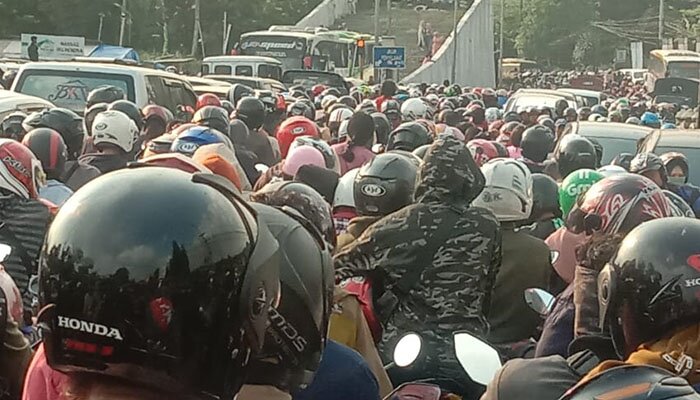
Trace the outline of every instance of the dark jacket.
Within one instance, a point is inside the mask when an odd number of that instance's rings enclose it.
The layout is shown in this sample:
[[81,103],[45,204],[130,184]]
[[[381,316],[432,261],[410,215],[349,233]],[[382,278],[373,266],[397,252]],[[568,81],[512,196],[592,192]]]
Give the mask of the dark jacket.
[[86,154],[80,157],[79,162],[95,167],[103,174],[124,168],[130,160],[127,154],[117,154],[95,153],[89,153],[91,154]]
[[534,336],[538,326],[541,322],[541,317],[526,304],[524,297],[524,291],[529,288],[538,288],[547,289],[553,269],[550,262],[550,251],[546,244],[541,240],[524,233],[514,231],[513,225],[503,225],[502,230],[502,261],[493,290],[492,301],[488,320],[491,328],[488,337],[489,343],[504,344],[522,341]]
[[76,191],[91,180],[101,175],[100,170],[77,160],[71,160],[66,162],[63,174],[61,177],[60,181],[65,183],[71,190]]
[[483,189],[484,179],[469,151],[463,143],[451,137],[438,138],[429,150],[419,172],[415,203],[383,218],[372,225],[352,244],[335,256],[336,279],[367,275],[383,282],[383,288],[388,289],[400,282],[403,275],[422,269],[419,280],[406,295],[398,294],[399,304],[385,322],[384,339],[381,343],[380,351],[385,361],[391,359],[394,344],[401,334],[411,331],[419,333],[423,338],[429,355],[425,368],[450,378],[461,369],[450,349],[454,331],[465,330],[483,338],[489,328],[486,319],[492,289],[500,262],[501,237],[497,220],[488,210],[470,207],[471,203]]
[[19,289],[26,309],[30,307],[33,296],[27,290],[30,277],[37,274],[37,267],[39,255],[52,216],[47,206],[38,200],[24,199],[14,195],[0,196],[0,220],[3,224],[0,230],[0,243],[6,244],[12,247],[12,252],[2,263],[6,270],[12,278]]
[[546,318],[541,335],[536,348],[535,357],[543,357],[553,355],[568,356],[568,347],[574,338],[574,285],[570,284],[562,293],[557,296],[554,306]]

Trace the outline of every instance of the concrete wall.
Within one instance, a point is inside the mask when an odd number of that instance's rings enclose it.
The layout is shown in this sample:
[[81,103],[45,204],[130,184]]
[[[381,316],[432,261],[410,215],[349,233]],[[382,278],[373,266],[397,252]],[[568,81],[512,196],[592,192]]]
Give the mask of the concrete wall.
[[458,23],[456,44],[452,35],[446,39],[444,44],[433,57],[433,61],[425,64],[403,79],[402,82],[409,83],[440,83],[447,79],[451,81],[452,67],[454,63],[454,46],[457,45],[456,82],[461,85],[495,87],[494,30],[491,0],[476,0]]
[[330,27],[334,24],[336,20],[351,13],[351,6],[352,0],[325,0],[298,22],[295,26],[299,28],[316,27]]

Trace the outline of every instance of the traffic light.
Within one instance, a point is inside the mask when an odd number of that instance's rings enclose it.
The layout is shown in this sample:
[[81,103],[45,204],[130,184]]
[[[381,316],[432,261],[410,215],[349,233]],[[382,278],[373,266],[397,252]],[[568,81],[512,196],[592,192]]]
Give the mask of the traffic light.
[[361,38],[356,40],[356,46],[359,48],[364,48],[365,46],[365,39]]

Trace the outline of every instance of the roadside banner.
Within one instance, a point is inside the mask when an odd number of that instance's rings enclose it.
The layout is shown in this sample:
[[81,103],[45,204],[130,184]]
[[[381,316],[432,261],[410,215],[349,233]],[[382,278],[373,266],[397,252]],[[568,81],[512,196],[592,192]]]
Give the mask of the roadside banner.
[[21,52],[22,58],[30,59],[29,50],[32,43],[32,38],[36,38],[36,44],[38,51],[38,56],[39,60],[65,60],[84,56],[85,41],[84,37],[63,36],[59,36],[36,34],[21,34]]

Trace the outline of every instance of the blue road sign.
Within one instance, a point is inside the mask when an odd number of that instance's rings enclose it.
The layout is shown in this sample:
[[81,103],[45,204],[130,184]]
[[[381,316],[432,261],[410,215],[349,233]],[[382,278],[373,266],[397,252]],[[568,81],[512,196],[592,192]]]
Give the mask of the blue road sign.
[[406,60],[405,55],[405,47],[374,47],[374,67],[380,69],[405,69]]

